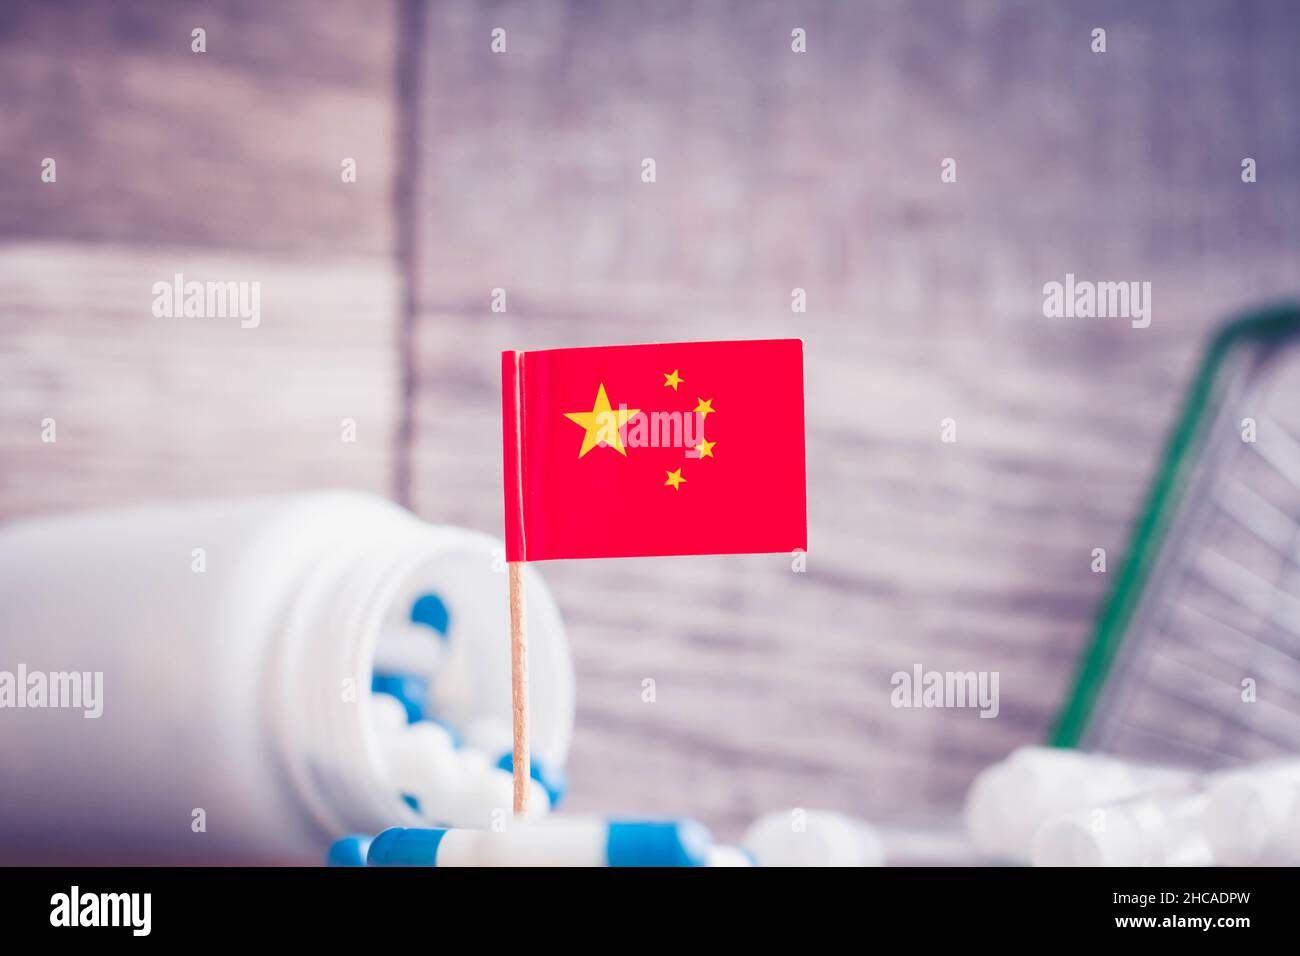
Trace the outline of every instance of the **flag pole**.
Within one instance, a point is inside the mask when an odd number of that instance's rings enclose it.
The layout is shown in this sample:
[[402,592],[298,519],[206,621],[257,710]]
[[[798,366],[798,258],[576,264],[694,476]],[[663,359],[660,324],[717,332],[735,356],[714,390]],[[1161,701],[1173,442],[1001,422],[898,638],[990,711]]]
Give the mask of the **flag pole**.
[[531,774],[529,744],[528,681],[527,635],[522,577],[523,562],[508,562],[511,635],[511,652],[513,751],[513,814],[518,817],[523,816],[528,810],[529,783]]

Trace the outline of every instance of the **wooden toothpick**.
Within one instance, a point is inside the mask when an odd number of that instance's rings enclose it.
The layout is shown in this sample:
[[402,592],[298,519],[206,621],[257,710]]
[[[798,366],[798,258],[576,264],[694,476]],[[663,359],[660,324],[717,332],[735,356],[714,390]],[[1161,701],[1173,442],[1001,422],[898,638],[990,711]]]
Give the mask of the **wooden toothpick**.
[[521,562],[510,562],[508,566],[511,639],[513,752],[513,811],[515,816],[522,816],[527,813],[530,777],[527,636]]

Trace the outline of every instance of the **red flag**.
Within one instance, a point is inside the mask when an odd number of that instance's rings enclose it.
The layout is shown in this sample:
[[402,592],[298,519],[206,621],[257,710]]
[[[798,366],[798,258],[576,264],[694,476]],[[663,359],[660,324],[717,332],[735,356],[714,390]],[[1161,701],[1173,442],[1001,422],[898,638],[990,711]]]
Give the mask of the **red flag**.
[[507,561],[577,558],[790,551],[807,547],[802,341],[793,339],[636,345],[502,353]]

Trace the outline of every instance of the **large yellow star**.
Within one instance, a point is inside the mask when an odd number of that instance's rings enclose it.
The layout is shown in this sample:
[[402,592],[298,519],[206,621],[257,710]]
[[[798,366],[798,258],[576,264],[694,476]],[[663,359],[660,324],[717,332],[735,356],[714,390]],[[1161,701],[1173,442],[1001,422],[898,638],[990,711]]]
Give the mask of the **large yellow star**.
[[714,457],[712,449],[716,444],[716,442],[711,442],[701,438],[695,449],[699,458]]
[[666,472],[667,478],[664,485],[673,487],[675,491],[680,491],[680,484],[686,481],[681,474],[681,467],[673,471]]
[[671,387],[677,392],[680,383],[685,380],[680,378],[678,370],[674,369],[671,373],[664,373],[665,380],[664,387]]
[[706,418],[707,415],[715,411],[711,405],[712,399],[703,399],[697,398],[698,403],[696,407],[693,411],[701,415],[702,418]]
[[604,385],[600,383],[594,405],[590,412],[565,413],[565,417],[583,427],[585,432],[579,456],[580,459],[599,444],[603,443],[626,457],[626,452],[619,431],[628,420],[639,413],[639,409],[612,409]]

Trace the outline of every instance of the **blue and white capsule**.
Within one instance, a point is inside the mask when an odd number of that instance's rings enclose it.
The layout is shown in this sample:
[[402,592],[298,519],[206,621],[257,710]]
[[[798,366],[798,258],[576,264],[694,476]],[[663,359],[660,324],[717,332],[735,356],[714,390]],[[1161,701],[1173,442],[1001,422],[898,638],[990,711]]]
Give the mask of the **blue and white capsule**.
[[[465,745],[495,756],[496,766],[513,775],[513,736],[510,722],[492,717],[478,717],[467,725],[464,741]],[[545,789],[549,807],[553,809],[560,803],[567,791],[568,781],[563,769],[532,753],[530,757],[530,778]]]
[[411,722],[424,718],[428,711],[427,682],[436,672],[449,640],[450,614],[444,602],[435,594],[424,594],[414,601],[407,621],[387,624],[378,638],[373,667],[378,677],[374,690],[392,694],[408,705]]
[[[535,757],[530,757],[530,779],[541,785],[545,791],[549,806],[553,809],[560,803],[567,791],[567,777],[562,769],[554,768]],[[514,764],[513,753],[508,751],[499,758],[497,767],[513,775]]]
[[758,865],[752,853],[742,846],[714,845],[711,850],[708,859],[708,866],[713,867],[738,868],[753,867]]
[[369,848],[372,842],[370,837],[363,835],[349,835],[338,840],[330,847],[326,859],[326,865],[334,867],[363,867],[367,865],[367,857]]
[[380,833],[371,844],[367,858],[369,866],[500,867],[522,866],[623,867],[707,867],[713,840],[703,825],[691,820],[608,820],[578,817],[550,817],[540,822],[517,825],[503,831],[451,829],[415,829],[391,828]]
[[411,673],[390,673],[376,670],[372,677],[372,692],[377,695],[388,695],[400,702],[405,710],[408,723],[414,724],[424,720],[429,708],[429,681],[424,677]]

